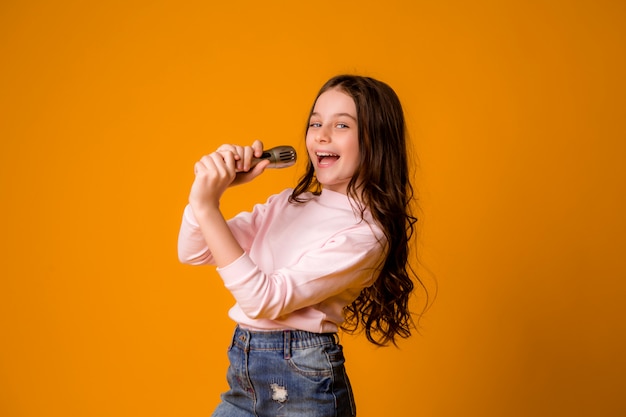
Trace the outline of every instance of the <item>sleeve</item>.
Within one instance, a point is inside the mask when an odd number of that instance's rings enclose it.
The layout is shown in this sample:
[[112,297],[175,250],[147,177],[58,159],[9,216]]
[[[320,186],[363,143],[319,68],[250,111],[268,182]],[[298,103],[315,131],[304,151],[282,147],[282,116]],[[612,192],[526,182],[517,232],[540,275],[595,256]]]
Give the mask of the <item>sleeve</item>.
[[193,265],[209,265],[214,264],[212,256],[207,246],[201,230],[194,216],[190,205],[187,205],[184,210],[178,237],[178,258],[181,263]]
[[[178,238],[178,258],[181,263],[193,265],[214,265],[214,260],[207,246],[202,232],[189,203],[184,210]],[[247,253],[267,211],[267,207],[274,201],[279,200],[275,196],[271,196],[265,204],[256,204],[252,212],[242,212],[228,221],[228,224],[233,234],[238,242]]]
[[297,263],[289,267],[280,269],[268,274],[263,272],[246,253],[229,265],[218,269],[227,289],[233,294],[243,312],[252,319],[274,319],[302,308],[318,304],[332,297],[351,289],[359,291],[372,283],[377,276],[377,268],[384,250],[383,245],[369,227],[364,227],[362,223],[357,229],[349,228],[331,238],[322,247],[304,254]]

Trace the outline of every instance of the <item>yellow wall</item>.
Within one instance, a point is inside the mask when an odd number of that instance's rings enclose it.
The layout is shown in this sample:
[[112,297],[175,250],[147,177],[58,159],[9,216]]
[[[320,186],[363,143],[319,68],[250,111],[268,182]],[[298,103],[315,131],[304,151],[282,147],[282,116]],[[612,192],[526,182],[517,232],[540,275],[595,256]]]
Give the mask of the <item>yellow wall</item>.
[[[424,1],[374,0],[297,2],[119,1],[4,1],[0,7],[0,415],[8,417],[208,416],[225,386],[225,347],[233,326],[225,314],[232,301],[212,268],[191,268],[176,262],[176,236],[195,160],[221,143],[263,139],[267,145],[291,144],[301,150],[306,112],[320,84],[336,73],[355,72],[380,78],[394,86],[403,101],[419,160],[418,185],[423,212],[420,247],[425,279],[439,282],[439,297],[423,321],[423,334],[401,344],[401,349],[374,349],[361,338],[343,337],[361,417],[400,416],[624,416],[626,328],[625,205],[626,110],[626,2],[614,0],[549,1],[529,0]],[[269,172],[259,182],[231,192],[223,206],[230,215],[295,182],[299,169]]]

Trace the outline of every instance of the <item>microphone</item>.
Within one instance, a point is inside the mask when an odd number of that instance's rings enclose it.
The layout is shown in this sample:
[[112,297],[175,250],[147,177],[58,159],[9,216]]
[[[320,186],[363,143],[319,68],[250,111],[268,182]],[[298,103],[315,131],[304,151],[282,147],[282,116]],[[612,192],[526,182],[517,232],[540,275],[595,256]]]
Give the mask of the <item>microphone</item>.
[[295,164],[297,157],[295,149],[290,146],[277,146],[264,151],[260,158],[253,158],[251,165],[251,169],[263,160],[269,160],[270,164],[266,167],[277,169],[289,167]]

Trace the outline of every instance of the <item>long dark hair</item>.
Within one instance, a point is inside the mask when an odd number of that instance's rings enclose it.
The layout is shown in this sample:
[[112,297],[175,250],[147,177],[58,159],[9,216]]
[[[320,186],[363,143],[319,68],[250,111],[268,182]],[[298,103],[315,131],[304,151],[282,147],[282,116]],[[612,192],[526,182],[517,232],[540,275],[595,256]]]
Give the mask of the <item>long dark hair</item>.
[[[378,267],[378,277],[372,286],[364,289],[353,303],[345,308],[346,321],[342,328],[350,333],[362,327],[369,341],[380,346],[386,345],[390,342],[396,345],[397,337],[406,338],[410,336],[414,323],[409,307],[409,297],[414,287],[413,277],[422,285],[409,263],[409,242],[414,233],[417,218],[410,213],[414,192],[410,181],[404,115],[400,101],[393,89],[386,84],[373,78],[351,75],[339,75],[326,82],[319,92],[311,109],[312,114],[317,99],[325,91],[336,88],[351,96],[356,103],[360,157],[360,163],[347,187],[347,193],[356,204],[362,218],[365,211],[369,209],[374,219],[384,232],[386,249]],[[291,202],[302,202],[301,195],[306,192],[321,194],[321,184],[317,183],[313,164],[309,158],[305,174],[301,177],[290,198]]]

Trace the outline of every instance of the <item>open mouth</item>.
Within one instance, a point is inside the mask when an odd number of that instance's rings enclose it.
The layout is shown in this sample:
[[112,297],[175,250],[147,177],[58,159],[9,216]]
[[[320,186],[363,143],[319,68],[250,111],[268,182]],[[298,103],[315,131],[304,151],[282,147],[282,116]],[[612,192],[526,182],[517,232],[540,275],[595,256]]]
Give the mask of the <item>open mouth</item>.
[[328,166],[334,164],[340,157],[339,155],[334,153],[328,152],[316,152],[316,154],[318,161],[318,165],[321,166]]

